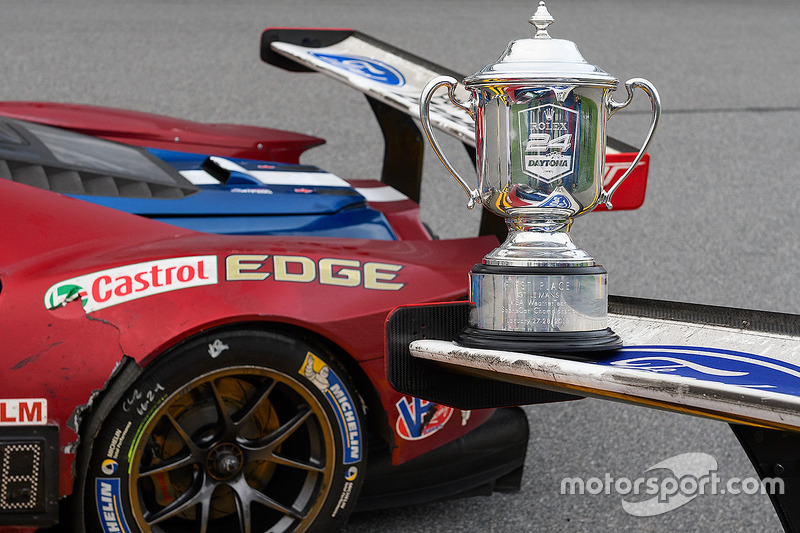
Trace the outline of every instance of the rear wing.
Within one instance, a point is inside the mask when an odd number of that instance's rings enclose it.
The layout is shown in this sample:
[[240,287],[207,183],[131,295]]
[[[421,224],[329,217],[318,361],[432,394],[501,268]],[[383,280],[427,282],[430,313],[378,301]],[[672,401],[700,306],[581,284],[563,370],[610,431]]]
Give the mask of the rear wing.
[[778,479],[784,489],[767,492],[786,531],[800,531],[800,480],[797,474],[797,451],[800,446],[800,315],[622,297],[609,296],[609,326],[623,339],[624,347],[597,361],[583,359],[580,353],[562,357],[463,347],[450,340],[469,323],[470,303],[462,302],[398,307],[386,320],[387,379],[397,391],[435,403],[463,409],[472,409],[573,400],[582,397],[593,397],[720,420],[729,424],[763,482],[768,483]]
[[[364,93],[380,124],[386,143],[382,180],[418,203],[420,199],[422,159],[426,142],[415,121],[418,117],[420,96],[425,83],[437,76],[446,74],[462,81],[465,76],[353,29],[287,28],[268,28],[262,34],[261,57],[265,62],[290,71],[322,73]],[[444,92],[434,98],[431,104],[431,122],[433,126],[461,141],[473,161],[475,157],[474,122],[466,112],[448,103]],[[644,200],[650,157],[646,153],[635,170],[614,195],[614,210],[629,210],[639,208]],[[634,161],[638,149],[612,138],[608,138],[604,187],[608,190]],[[487,217],[484,209],[481,233],[505,234],[505,223],[498,217]],[[464,101],[470,96],[460,84],[455,95]],[[600,205],[595,210],[604,211],[607,207]]]

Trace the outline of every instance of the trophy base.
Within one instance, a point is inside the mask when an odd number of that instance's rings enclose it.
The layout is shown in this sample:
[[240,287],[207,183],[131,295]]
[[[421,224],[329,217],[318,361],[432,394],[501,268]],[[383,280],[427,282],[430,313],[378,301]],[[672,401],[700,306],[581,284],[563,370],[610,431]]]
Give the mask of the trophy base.
[[486,330],[468,326],[458,334],[454,340],[458,344],[465,347],[526,353],[548,356],[580,361],[598,361],[608,358],[612,352],[623,346],[622,340],[609,327],[603,330],[574,332],[539,332],[535,333]]
[[477,264],[470,272],[470,300],[474,305],[469,324],[476,329],[518,333],[547,333],[562,332],[569,333],[599,331],[607,328],[607,273],[601,266],[533,267],[500,266],[488,264]]
[[527,267],[478,264],[470,272],[470,298],[472,305],[468,327],[455,339],[457,343],[467,347],[549,355],[579,360],[600,360],[608,357],[608,352],[622,348],[622,340],[608,327],[607,312],[607,273],[601,265]]

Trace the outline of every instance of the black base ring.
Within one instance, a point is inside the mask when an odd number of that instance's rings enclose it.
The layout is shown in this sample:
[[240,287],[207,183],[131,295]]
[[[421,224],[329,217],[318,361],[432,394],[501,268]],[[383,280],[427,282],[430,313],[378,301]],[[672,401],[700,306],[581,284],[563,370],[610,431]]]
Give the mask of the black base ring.
[[570,332],[521,332],[490,330],[481,329],[468,326],[455,337],[455,342],[463,346],[473,348],[509,351],[556,357],[580,361],[598,361],[608,358],[623,345],[622,340],[609,327],[603,330]]

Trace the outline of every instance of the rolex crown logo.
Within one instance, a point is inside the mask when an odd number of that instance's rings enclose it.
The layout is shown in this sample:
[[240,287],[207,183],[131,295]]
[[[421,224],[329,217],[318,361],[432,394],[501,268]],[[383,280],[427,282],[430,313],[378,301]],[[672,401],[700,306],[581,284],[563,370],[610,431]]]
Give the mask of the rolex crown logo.
[[550,122],[553,120],[554,111],[552,108],[548,108],[543,111],[545,121]]

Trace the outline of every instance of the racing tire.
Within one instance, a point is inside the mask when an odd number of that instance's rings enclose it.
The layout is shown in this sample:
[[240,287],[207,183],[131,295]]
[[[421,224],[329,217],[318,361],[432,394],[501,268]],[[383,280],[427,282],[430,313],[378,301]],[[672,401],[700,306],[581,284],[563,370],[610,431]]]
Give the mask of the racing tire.
[[362,405],[349,376],[330,353],[307,341],[272,331],[220,331],[189,341],[156,360],[126,392],[104,420],[92,446],[83,491],[83,514],[88,532],[191,532],[336,531],[343,526],[356,501],[366,471]]

